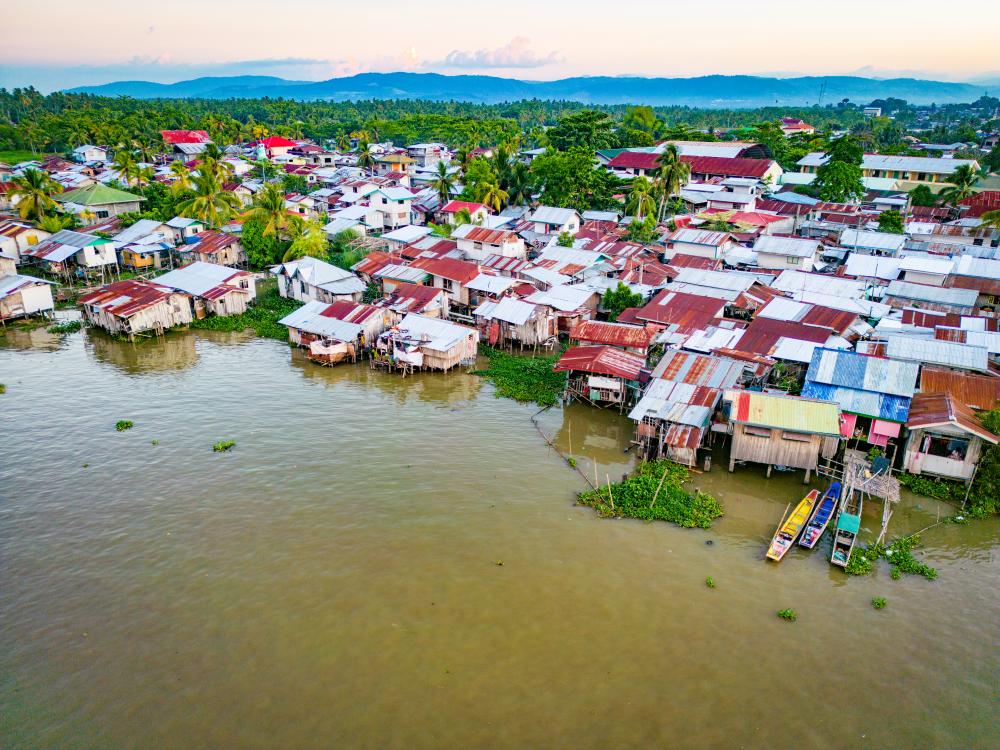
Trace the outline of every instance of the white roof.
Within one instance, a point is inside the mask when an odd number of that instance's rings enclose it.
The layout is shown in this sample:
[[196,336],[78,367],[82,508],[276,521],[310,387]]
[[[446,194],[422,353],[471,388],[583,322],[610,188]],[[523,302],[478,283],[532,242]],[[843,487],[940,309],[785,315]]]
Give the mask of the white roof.
[[382,239],[392,242],[396,242],[404,244],[409,244],[431,233],[431,229],[427,227],[412,225],[405,225],[386,233],[382,234]]
[[474,334],[476,330],[435,318],[431,318],[411,313],[406,315],[398,325],[399,330],[416,339],[428,339],[420,344],[421,348],[425,348],[437,351],[447,351],[466,339],[470,334]]
[[[977,162],[973,160],[932,158],[894,155],[864,154],[862,161],[862,168],[868,170],[884,170],[908,172],[918,172],[949,175],[963,164],[976,166]],[[811,152],[797,162],[799,166],[817,167],[823,165],[828,159],[825,153],[819,152]]]
[[197,261],[187,266],[170,271],[156,278],[155,283],[196,296],[200,296],[230,279],[245,273],[229,267],[211,263]]
[[510,277],[491,275],[481,273],[464,285],[467,289],[485,292],[489,294],[500,294],[521,281]]
[[548,306],[561,311],[567,312],[579,309],[595,294],[592,290],[571,285],[563,285],[554,286],[547,291],[536,292],[525,298],[528,302]]
[[155,232],[163,223],[152,219],[141,219],[114,236],[115,242],[119,244],[126,244],[147,236]]
[[330,215],[331,219],[349,219],[361,221],[363,222],[372,210],[369,206],[351,206],[340,210]]
[[496,319],[516,325],[522,325],[529,320],[536,309],[536,305],[510,297],[505,297],[497,302],[487,301],[483,303],[472,312],[474,316],[482,317],[488,320]]
[[366,286],[362,280],[351,272],[328,263],[320,259],[307,256],[299,260],[293,261],[272,268],[272,273],[283,274],[290,278],[297,276],[306,283],[335,294],[348,294],[365,291]]
[[783,360],[804,363],[811,362],[813,353],[816,347],[843,349],[850,349],[850,344],[842,338],[837,336],[831,336],[824,344],[786,337],[780,337],[771,351],[771,356]]
[[957,276],[966,276],[987,279],[1000,280],[1000,260],[980,258],[967,255],[962,255],[957,260],[954,267],[953,274]]
[[912,271],[936,275],[946,276],[951,273],[954,263],[953,259],[947,258],[935,257],[929,256],[925,257],[911,256],[907,256],[900,259],[899,266],[900,270],[905,271]]
[[374,272],[372,275],[379,278],[388,278],[401,281],[416,283],[421,283],[429,274],[426,270],[398,264],[389,264]]
[[771,285],[780,291],[791,293],[792,292],[807,291],[852,298],[858,298],[862,296],[866,287],[864,282],[825,275],[812,274],[794,270],[784,270]]
[[808,258],[814,256],[820,248],[820,243],[815,240],[791,237],[764,235],[757,238],[753,248],[755,252],[783,256],[801,258]]
[[881,318],[891,312],[891,306],[865,299],[854,299],[849,297],[812,291],[792,292],[792,299],[839,310],[853,312],[866,317]]
[[361,225],[363,223],[354,219],[338,218],[329,222],[323,227],[323,231],[332,237],[334,237],[342,232],[350,230]]
[[845,273],[849,276],[857,276],[893,281],[899,277],[901,263],[903,259],[894,257],[885,257],[856,253],[851,253],[846,260]]
[[545,206],[538,206],[532,214],[530,220],[537,223],[543,223],[553,225],[563,225],[578,215],[574,209]]
[[755,275],[731,271],[715,271],[684,267],[680,267],[673,283],[679,283],[735,292],[744,292],[750,288],[757,279]]
[[936,303],[972,309],[975,305],[979,293],[974,289],[946,288],[903,281],[893,281],[887,286],[886,295],[906,299]]
[[551,286],[563,285],[571,281],[571,277],[557,272],[550,269],[531,266],[524,268],[519,272],[523,275]]
[[361,325],[344,321],[334,318],[324,316],[320,314],[330,306],[326,303],[317,301],[309,301],[304,305],[280,320],[279,324],[298,329],[309,333],[344,342],[354,341],[363,329]]
[[684,141],[673,140],[665,142],[676,146],[679,155],[694,156],[703,156],[736,158],[745,149],[756,144],[745,142],[718,142]]
[[841,246],[851,248],[859,248],[879,250],[885,250],[897,252],[905,245],[906,235],[853,229],[847,229],[842,233],[839,241]]
[[977,347],[960,343],[933,339],[924,337],[896,334],[885,336],[887,344],[886,353],[890,358],[894,358],[973,370],[988,371],[988,350],[984,347]]
[[734,349],[745,332],[746,328],[736,328],[730,329],[714,326],[710,326],[702,331],[697,331],[687,338],[683,344],[683,348],[698,352],[709,352],[718,348],[727,348]]
[[16,274],[7,274],[0,277],[0,298],[6,297],[23,287],[35,284],[44,284],[55,285],[55,282],[35,277]]
[[178,228],[182,229],[195,224],[202,224],[197,219],[179,216],[177,216],[164,223],[173,228]]
[[[687,383],[657,379],[653,379],[643,396],[629,414],[630,419],[638,421],[646,417],[697,427],[706,427],[714,407],[693,405],[690,403],[694,396],[697,386]],[[721,397],[720,390],[717,397]]]

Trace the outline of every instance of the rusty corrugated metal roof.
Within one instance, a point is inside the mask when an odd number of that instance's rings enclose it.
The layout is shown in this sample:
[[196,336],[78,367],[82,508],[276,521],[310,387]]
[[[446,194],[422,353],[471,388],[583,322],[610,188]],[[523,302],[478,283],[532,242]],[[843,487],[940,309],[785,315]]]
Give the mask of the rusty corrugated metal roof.
[[947,393],[957,400],[973,409],[985,411],[995,408],[1000,402],[1000,377],[980,375],[933,367],[924,367],[921,372],[920,391],[926,393]]
[[936,426],[951,425],[978,436],[991,443],[996,444],[1000,438],[983,427],[970,408],[946,393],[920,393],[912,399],[907,428],[930,428]]
[[570,339],[573,340],[620,347],[646,350],[656,333],[655,330],[639,326],[610,322],[589,320],[578,323],[570,333]]
[[578,346],[569,348],[554,366],[554,371],[577,371],[622,378],[626,380],[638,380],[639,374],[645,363],[645,357],[608,346]]

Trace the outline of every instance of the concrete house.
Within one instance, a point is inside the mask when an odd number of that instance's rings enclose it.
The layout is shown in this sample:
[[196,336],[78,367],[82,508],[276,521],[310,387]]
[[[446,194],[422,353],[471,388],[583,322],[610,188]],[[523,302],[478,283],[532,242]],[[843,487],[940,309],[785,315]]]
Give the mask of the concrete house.
[[680,228],[664,237],[665,255],[668,261],[675,255],[688,255],[716,260],[723,259],[726,255],[736,244],[735,238],[730,233],[704,230],[693,228]]
[[819,256],[823,248],[822,244],[815,240],[801,238],[769,235],[757,237],[753,249],[757,254],[757,265],[762,268],[783,270],[790,269],[804,271],[812,271],[819,261]]
[[54,195],[53,199],[62,205],[64,210],[79,213],[85,211],[95,216],[95,220],[99,220],[125,213],[139,211],[144,198],[100,183],[94,183],[87,186]]
[[531,214],[529,218],[535,232],[539,234],[547,234],[558,235],[564,232],[574,236],[579,231],[581,224],[581,217],[574,209],[545,206],[539,206]]
[[72,154],[73,160],[80,163],[97,162],[104,162],[108,160],[108,153],[104,148],[90,144],[86,144],[74,148]]
[[526,259],[527,255],[526,247],[523,239],[513,231],[500,229],[491,229],[471,224],[465,224],[456,228],[452,234],[452,238],[457,242],[457,246],[466,258],[476,261],[481,261],[491,255],[521,259]]

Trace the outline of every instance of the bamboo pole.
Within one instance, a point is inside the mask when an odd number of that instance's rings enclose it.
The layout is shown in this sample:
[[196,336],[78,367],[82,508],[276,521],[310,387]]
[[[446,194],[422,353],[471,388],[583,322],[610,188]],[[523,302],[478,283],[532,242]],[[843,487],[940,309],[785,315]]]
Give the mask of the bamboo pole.
[[651,510],[654,506],[656,500],[664,482],[667,472],[668,471],[664,470],[659,483],[649,507]]
[[612,510],[615,510],[615,507],[611,485],[610,478],[608,474],[606,474],[606,477],[609,493],[610,502]]

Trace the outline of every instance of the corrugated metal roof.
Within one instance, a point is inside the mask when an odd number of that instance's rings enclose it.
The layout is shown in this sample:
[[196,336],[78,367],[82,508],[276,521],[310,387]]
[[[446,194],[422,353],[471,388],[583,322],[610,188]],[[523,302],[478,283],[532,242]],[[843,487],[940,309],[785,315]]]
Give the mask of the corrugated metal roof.
[[649,418],[698,427],[704,427],[708,425],[712,413],[722,394],[722,390],[679,382],[660,380],[654,380],[650,384],[643,396],[629,414],[629,418],[638,421],[644,418]]
[[886,353],[889,357],[925,363],[988,372],[988,352],[985,348],[932,339],[895,334],[886,336]]
[[769,235],[763,235],[757,239],[753,246],[754,252],[798,258],[807,258],[815,255],[822,249],[822,244],[815,240],[792,237]]
[[916,362],[869,356],[851,351],[817,348],[814,353],[805,381],[848,388],[911,398],[915,392],[919,367]]
[[975,290],[947,288],[903,281],[891,281],[885,292],[886,297],[932,303],[970,310],[974,309],[978,295]]
[[337,318],[324,315],[329,306],[326,302],[310,301],[279,321],[280,324],[319,336],[344,342],[354,341],[363,329],[361,325],[341,320]]
[[749,326],[737,345],[740,350],[761,355],[770,355],[781,338],[809,342],[815,345],[824,343],[831,337],[829,329],[788,321],[757,317]]
[[993,444],[997,443],[1000,439],[983,426],[969,407],[961,403],[948,394],[942,393],[928,394],[920,393],[913,400],[907,427],[911,429],[920,428],[932,428],[936,426],[953,426],[980,437]]
[[811,292],[857,299],[863,296],[865,289],[865,283],[828,275],[815,274],[785,269],[771,285],[776,289],[783,292]]
[[578,346],[569,348],[554,366],[555,371],[579,371],[622,378],[626,380],[638,380],[639,374],[645,363],[645,357],[608,346]]
[[883,251],[897,252],[902,249],[906,241],[906,235],[853,229],[847,229],[841,235],[839,242],[841,246],[851,248],[858,248]]
[[962,328],[951,328],[942,326],[935,329],[935,339],[956,342],[984,348],[991,354],[1000,354],[1000,332],[979,330],[970,330]]
[[395,264],[387,264],[371,273],[371,275],[378,278],[405,281],[418,283],[424,281],[429,275],[428,271],[418,267]]
[[669,287],[662,290],[648,303],[635,313],[636,319],[674,326],[687,331],[693,331],[706,327],[711,321],[722,317],[726,302],[717,298],[678,292]]
[[948,393],[957,400],[976,410],[988,411],[1000,404],[1000,378],[969,373],[962,373],[947,369],[932,367],[924,367],[921,372],[920,389],[922,393]]
[[703,355],[674,350],[668,350],[652,372],[653,379],[682,382],[693,385],[722,389],[730,388],[739,382],[744,370],[744,363],[728,358]]
[[840,437],[840,410],[838,405],[833,402],[747,391],[727,391],[725,398],[733,403],[729,418],[733,422],[768,428],[774,428],[791,431]]
[[535,292],[526,298],[528,302],[548,306],[560,311],[569,312],[582,308],[595,294],[594,290],[571,285],[557,285],[546,291]]
[[910,398],[807,381],[802,390],[803,397],[837,402],[843,412],[896,422],[904,423],[907,418],[911,399]]
[[249,294],[248,290],[241,289],[237,286],[230,286],[226,283],[237,278],[251,276],[247,272],[220,265],[198,261],[189,265],[168,272],[155,279],[155,283],[168,287],[196,296],[215,298],[219,295],[219,287],[226,287],[220,292],[234,291]]
[[143,279],[129,279],[111,283],[80,297],[77,304],[95,306],[114,316],[126,318],[166,300],[176,293],[172,289],[158,285]]
[[482,317],[488,320],[500,320],[515,325],[522,325],[528,321],[536,311],[536,305],[509,297],[506,297],[496,302],[487,300],[473,311],[473,316]]
[[640,326],[609,322],[592,320],[579,322],[570,333],[570,340],[646,350],[655,334],[655,330]]

